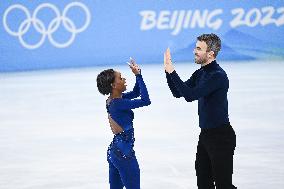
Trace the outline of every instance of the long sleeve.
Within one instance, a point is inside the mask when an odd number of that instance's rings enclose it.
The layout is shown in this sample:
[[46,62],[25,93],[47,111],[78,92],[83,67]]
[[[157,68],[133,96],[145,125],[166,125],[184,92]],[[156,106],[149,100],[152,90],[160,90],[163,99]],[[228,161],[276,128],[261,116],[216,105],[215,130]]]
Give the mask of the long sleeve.
[[140,96],[140,89],[138,79],[140,74],[137,74],[136,77],[136,82],[134,87],[132,91],[128,92],[122,94],[122,98],[132,99],[136,98]]
[[[172,80],[171,76],[170,74],[166,72],[166,76],[168,85],[174,97],[179,98],[183,96],[177,89],[173,81]],[[195,86],[195,76],[197,72],[194,72],[190,78],[191,79],[189,79],[183,83],[187,86],[187,87],[192,88]]]
[[122,109],[123,110],[128,109],[132,109],[141,107],[150,105],[151,103],[148,92],[146,86],[144,82],[141,74],[137,74],[139,75],[136,75],[137,81],[140,91],[140,99],[134,99],[122,98],[116,101],[116,104],[115,104],[118,109]]
[[182,97],[182,96],[179,92],[174,85],[174,84],[169,73],[166,72],[166,77],[169,88],[172,93],[174,97],[178,98]]
[[200,98],[208,95],[219,88],[226,87],[225,84],[228,84],[228,82],[223,82],[227,80],[227,78],[224,74],[216,73],[212,74],[205,79],[197,85],[195,86],[189,86],[182,81],[176,72],[177,71],[175,71],[170,74],[169,74],[171,78],[174,85],[178,91],[185,99],[185,100],[190,102],[196,100]]

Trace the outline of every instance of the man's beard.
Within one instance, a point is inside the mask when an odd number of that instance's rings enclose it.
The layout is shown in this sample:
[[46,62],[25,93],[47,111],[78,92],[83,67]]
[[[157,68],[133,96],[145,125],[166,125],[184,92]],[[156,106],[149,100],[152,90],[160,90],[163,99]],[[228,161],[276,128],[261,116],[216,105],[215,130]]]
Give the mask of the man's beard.
[[207,62],[209,60],[205,57],[197,57],[196,55],[195,59],[195,63],[198,64],[203,64]]

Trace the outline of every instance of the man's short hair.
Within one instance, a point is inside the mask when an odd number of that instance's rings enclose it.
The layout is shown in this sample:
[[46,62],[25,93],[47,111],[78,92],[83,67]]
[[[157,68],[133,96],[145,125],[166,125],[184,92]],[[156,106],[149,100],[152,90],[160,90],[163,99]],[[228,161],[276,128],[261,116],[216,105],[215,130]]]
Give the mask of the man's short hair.
[[209,51],[213,51],[214,53],[214,57],[216,58],[218,54],[218,53],[221,49],[221,41],[219,37],[215,34],[211,33],[212,34],[203,34],[197,37],[197,40],[200,41],[204,41],[207,45],[207,49],[208,53]]

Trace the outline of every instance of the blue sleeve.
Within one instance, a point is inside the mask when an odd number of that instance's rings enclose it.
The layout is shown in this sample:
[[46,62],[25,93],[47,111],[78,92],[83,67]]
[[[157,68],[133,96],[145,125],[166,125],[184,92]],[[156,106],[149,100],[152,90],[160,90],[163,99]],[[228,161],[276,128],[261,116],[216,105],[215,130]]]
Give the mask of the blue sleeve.
[[226,84],[228,84],[226,75],[218,73],[211,74],[210,76],[203,80],[197,85],[193,87],[190,87],[185,84],[180,78],[176,72],[177,71],[173,71],[170,75],[173,82],[175,86],[179,92],[185,99],[186,101],[190,102],[196,100],[200,98],[208,95],[216,90],[220,88],[226,87]]
[[132,99],[136,98],[140,96],[140,89],[138,81],[139,74],[137,74],[136,77],[136,82],[134,87],[132,91],[128,92],[122,94],[122,98]]
[[[175,86],[174,82],[173,82],[171,77],[169,73],[166,72],[166,76],[168,85],[174,97],[178,98],[182,97],[182,96]],[[194,87],[195,83],[194,85],[195,81],[195,71],[190,78],[191,79],[189,79],[185,82],[183,83],[187,86],[191,88]]]
[[133,100],[126,98],[122,98],[116,101],[115,106],[116,104],[117,109],[125,110],[128,109],[133,109],[141,107],[150,105],[151,103],[147,89],[142,77],[143,76],[139,74],[137,75],[136,75],[138,86],[139,84],[140,94],[141,95],[140,99],[131,99]]

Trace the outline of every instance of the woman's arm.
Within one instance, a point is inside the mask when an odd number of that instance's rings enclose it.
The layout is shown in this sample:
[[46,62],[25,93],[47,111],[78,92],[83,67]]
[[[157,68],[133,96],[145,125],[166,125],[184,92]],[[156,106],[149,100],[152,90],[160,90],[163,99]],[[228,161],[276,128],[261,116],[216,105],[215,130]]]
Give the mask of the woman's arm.
[[140,89],[137,76],[136,74],[136,82],[134,87],[132,91],[128,92],[122,94],[122,98],[132,99],[136,98],[140,96]]
[[133,89],[134,90],[126,93],[124,93],[122,94],[122,98],[132,99],[136,98],[140,96],[140,89],[138,79],[138,77],[136,76],[141,75],[141,71],[140,67],[136,64],[135,60],[130,57],[130,58],[129,62],[127,62],[131,70],[136,77],[136,81],[135,85]]
[[150,105],[151,103],[149,96],[148,91],[144,82],[141,74],[137,74],[136,76],[138,84],[140,89],[140,93],[141,95],[140,99],[132,99],[123,98],[119,99],[114,102],[115,106],[119,109],[125,110],[128,109],[133,109],[141,107]]

